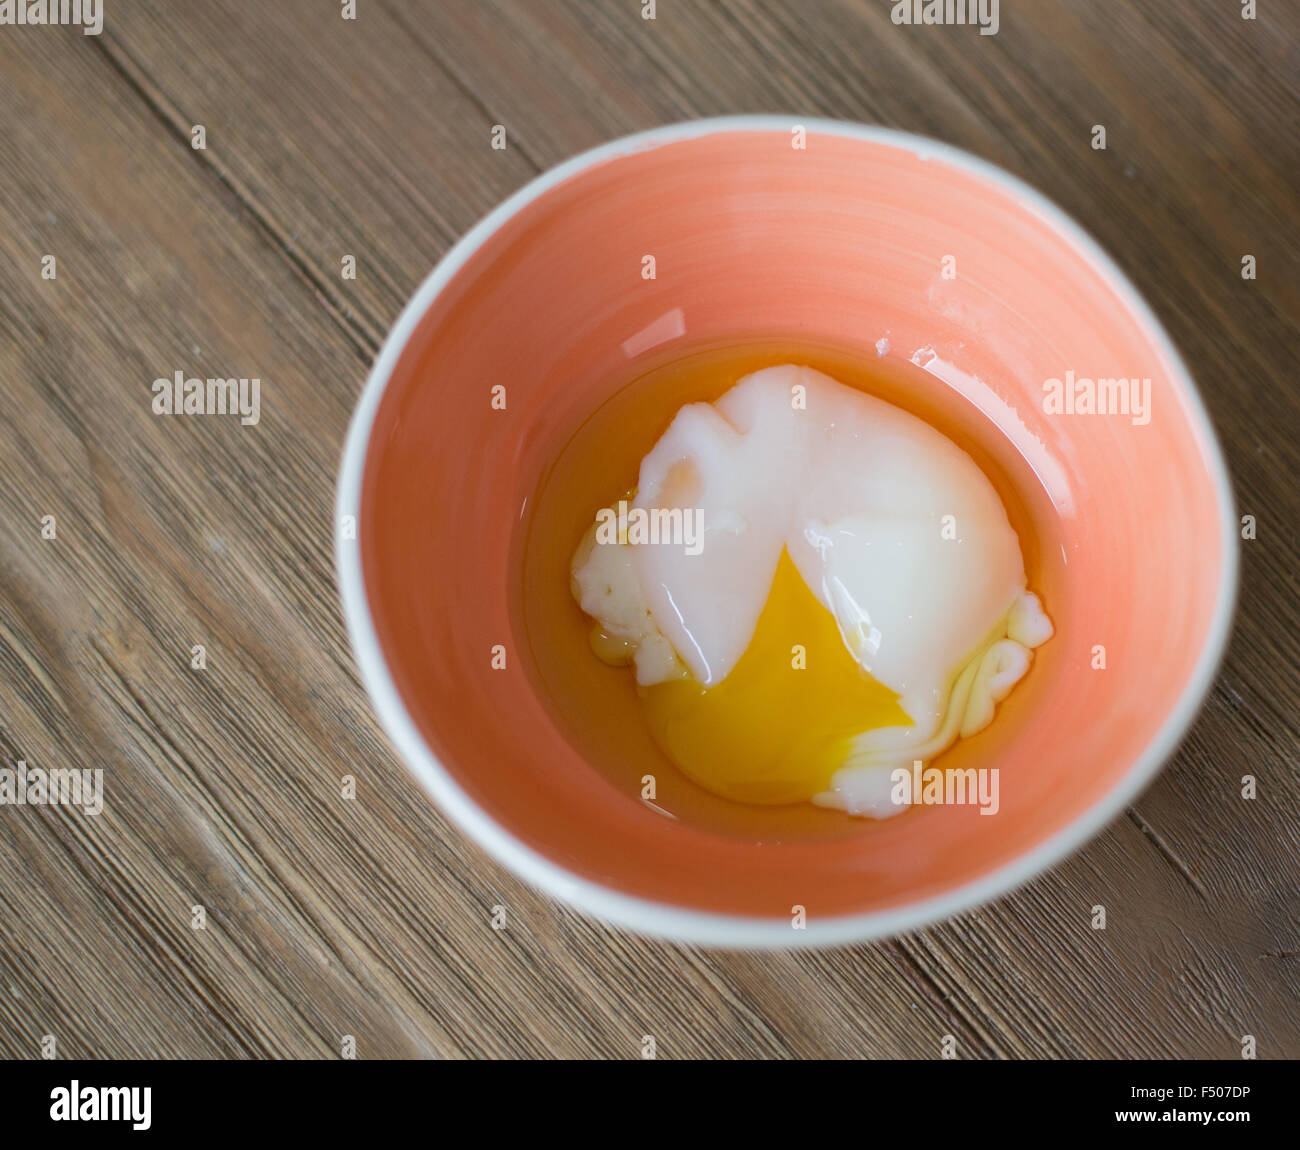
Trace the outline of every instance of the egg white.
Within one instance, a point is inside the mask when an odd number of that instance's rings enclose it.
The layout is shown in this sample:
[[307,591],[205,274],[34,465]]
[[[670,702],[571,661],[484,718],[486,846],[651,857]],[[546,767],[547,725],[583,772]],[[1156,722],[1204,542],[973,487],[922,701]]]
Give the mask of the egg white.
[[892,769],[930,758],[992,721],[994,707],[1029,668],[1030,649],[1050,637],[1052,628],[1036,597],[1027,592],[1021,548],[994,487],[968,454],[924,421],[804,366],[771,367],[745,377],[715,403],[684,406],[641,464],[634,508],[694,508],[701,516],[703,539],[636,546],[598,544],[592,529],[574,557],[573,582],[578,603],[635,662],[638,682],[649,685],[687,674],[707,688],[724,681],[752,640],[784,548],[817,601],[832,615],[850,655],[872,677],[895,692],[912,725],[864,731],[816,803],[880,818],[897,812],[887,785]]

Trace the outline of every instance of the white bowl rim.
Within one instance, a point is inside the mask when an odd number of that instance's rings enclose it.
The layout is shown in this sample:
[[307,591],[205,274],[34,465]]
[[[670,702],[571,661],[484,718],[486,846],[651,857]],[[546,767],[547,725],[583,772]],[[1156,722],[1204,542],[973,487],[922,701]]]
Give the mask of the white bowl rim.
[[[369,375],[346,436],[336,497],[335,553],[344,616],[361,676],[381,724],[419,783],[459,829],[520,878],[553,897],[610,924],[671,941],[732,948],[777,949],[840,945],[895,935],[946,918],[999,897],[1040,874],[1092,839],[1149,785],[1188,730],[1214,680],[1231,631],[1238,574],[1237,519],[1228,472],[1214,429],[1190,373],[1158,319],[1120,268],[1079,224],[1034,188],[995,165],[951,145],[903,131],[846,121],[765,114],[713,117],[670,124],[619,138],[579,154],[542,173],[502,202],[452,246],[419,287],[388,334]],[[1220,511],[1222,555],[1213,617],[1192,676],[1160,729],[1116,785],[1067,826],[1001,867],[940,895],[877,911],[807,920],[805,929],[794,930],[790,920],[695,910],[621,893],[567,870],[516,838],[471,798],[429,748],[407,710],[391,676],[377,638],[364,585],[360,543],[360,500],[372,424],[388,382],[413,332],[437,296],[478,249],[524,207],[576,174],[614,158],[715,133],[788,131],[802,126],[810,135],[831,135],[889,146],[952,165],[989,182],[1037,214],[1095,267],[1171,366],[1172,383],[1183,392],[1193,426],[1203,438]],[[344,539],[343,523],[349,515],[356,526],[353,539]]]

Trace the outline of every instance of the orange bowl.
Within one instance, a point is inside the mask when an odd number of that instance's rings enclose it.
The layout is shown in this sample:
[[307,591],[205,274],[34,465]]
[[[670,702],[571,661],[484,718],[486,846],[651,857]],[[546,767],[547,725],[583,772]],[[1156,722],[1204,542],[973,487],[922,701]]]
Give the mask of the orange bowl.
[[[533,181],[480,223],[446,255],[403,312],[377,359],[347,438],[339,486],[337,556],[343,604],[357,660],[379,718],[419,781],[465,832],[525,879],[595,915],[643,932],[727,946],[786,946],[859,940],[910,928],[995,896],[1048,867],[1097,832],[1147,785],[1187,729],[1210,684],[1230,630],[1236,578],[1236,524],[1225,466],[1190,376],[1155,317],[1111,260],[1077,226],[1033,190],[985,162],[932,141],[873,127],[772,117],[739,117],[675,125],[617,141],[575,158]],[[955,746],[942,765],[997,767],[1001,778],[998,816],[939,806],[876,824],[838,814],[771,811],[720,829],[662,815],[592,760],[543,689],[520,621],[520,533],[541,478],[578,425],[650,363],[698,347],[776,337],[904,360],[917,369],[906,405],[968,431],[1015,482],[1040,529],[1035,579],[1057,631],[988,730]],[[1086,381],[1096,381],[1097,412],[1085,410]],[[643,256],[654,255],[655,278],[643,277]]]

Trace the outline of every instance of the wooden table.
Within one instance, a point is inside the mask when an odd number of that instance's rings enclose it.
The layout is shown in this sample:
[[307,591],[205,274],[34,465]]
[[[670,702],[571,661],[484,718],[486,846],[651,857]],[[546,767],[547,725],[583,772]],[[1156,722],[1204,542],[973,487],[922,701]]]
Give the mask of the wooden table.
[[[640,0],[358,0],[355,21],[329,0],[106,0],[103,35],[40,27],[0,27],[0,374],[0,750],[7,763],[104,770],[105,809],[0,806],[0,1053],[37,1058],[48,1035],[61,1056],[337,1056],[351,1034],[359,1056],[637,1056],[651,1034],[659,1056],[938,1056],[949,1034],[960,1057],[1239,1057],[1247,1034],[1261,1057],[1300,1056],[1300,766],[1297,753],[1297,267],[1298,6],[1262,0],[1257,21],[1241,20],[1237,0],[1004,0],[999,31],[892,25],[889,0],[659,0],[655,21],[642,20]],[[1228,453],[1241,513],[1254,515],[1231,654],[1200,720],[1160,781],[1086,850],[1012,896],[935,928],[874,945],[811,953],[739,954],[649,942],[577,917],[514,880],[453,831],[410,780],[372,718],[347,645],[332,574],[332,495],[343,432],[372,358],[404,300],[449,245],[491,207],[542,169],[601,140],[668,121],[735,111],[779,111],[883,123],[942,138],[998,163],[1048,193],[1108,247],[1157,310],[1197,376]],[[176,373],[261,378],[260,424],[154,415],[151,382]],[[1107,127],[1106,150],[1091,147],[1093,124]],[[507,127],[507,148],[489,146],[495,124]]]

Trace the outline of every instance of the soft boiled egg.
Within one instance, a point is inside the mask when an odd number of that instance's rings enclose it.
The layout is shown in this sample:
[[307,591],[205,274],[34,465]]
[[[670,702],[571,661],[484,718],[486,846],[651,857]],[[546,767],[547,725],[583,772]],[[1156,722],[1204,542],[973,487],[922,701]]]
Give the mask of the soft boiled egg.
[[634,499],[602,510],[573,557],[573,593],[593,620],[592,647],[607,662],[632,662],[650,730],[666,754],[695,782],[727,798],[754,803],[812,802],[878,818],[898,813],[890,792],[892,771],[932,757],[991,722],[995,705],[1029,669],[1030,649],[1049,638],[1053,628],[1027,587],[1019,542],[993,486],[966,452],[925,422],[805,366],[767,367],[741,380],[716,402],[685,405],[642,463]]

